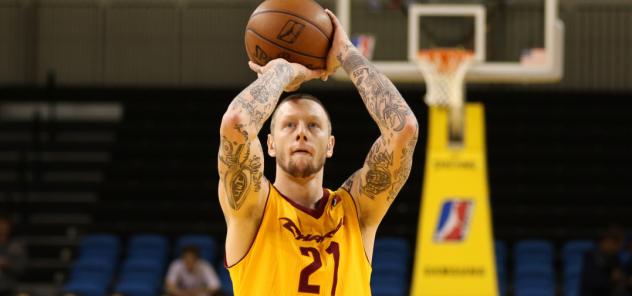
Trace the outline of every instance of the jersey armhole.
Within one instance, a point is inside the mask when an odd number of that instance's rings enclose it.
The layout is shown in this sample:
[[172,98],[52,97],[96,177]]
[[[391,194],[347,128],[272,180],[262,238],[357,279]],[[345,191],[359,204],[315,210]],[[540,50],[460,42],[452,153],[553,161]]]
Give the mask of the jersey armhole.
[[367,261],[367,263],[372,269],[372,263],[367,254],[366,249],[364,245],[363,235],[361,223],[359,215],[358,206],[355,199],[351,193],[344,188],[340,187],[343,191],[347,193],[353,204],[356,216],[356,219],[357,223],[359,229],[358,230],[360,234],[360,241],[362,245],[363,252]]
[[268,186],[268,192],[265,203],[262,215],[261,216],[255,235],[249,246],[247,250],[244,254],[238,261],[233,264],[229,266],[227,262],[226,251],[225,249],[224,254],[224,267],[228,269],[229,269],[237,265],[242,262],[244,258],[246,258],[249,254],[252,248],[258,237],[261,230],[261,224],[263,223],[266,213],[267,215],[267,210],[270,197],[272,188],[271,182],[267,180]]

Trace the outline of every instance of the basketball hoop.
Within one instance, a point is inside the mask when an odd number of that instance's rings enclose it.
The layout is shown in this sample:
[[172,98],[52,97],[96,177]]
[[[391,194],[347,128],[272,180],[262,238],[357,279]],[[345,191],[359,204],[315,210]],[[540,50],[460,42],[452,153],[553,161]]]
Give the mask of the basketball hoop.
[[465,75],[472,64],[474,53],[468,50],[453,48],[436,48],[432,49],[424,50],[419,51],[415,62],[424,77],[426,84],[426,93],[424,101],[428,106],[432,107],[447,108],[449,112],[449,123],[450,139],[451,143],[456,144],[462,143],[463,127],[463,111],[465,86],[464,81]]

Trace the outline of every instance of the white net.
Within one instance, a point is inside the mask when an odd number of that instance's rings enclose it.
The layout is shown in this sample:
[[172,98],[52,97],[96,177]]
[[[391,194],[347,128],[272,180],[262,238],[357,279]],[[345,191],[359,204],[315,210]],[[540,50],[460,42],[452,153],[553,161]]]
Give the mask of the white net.
[[460,49],[433,49],[419,52],[416,62],[424,77],[426,84],[426,91],[425,102],[430,106],[453,108],[459,108],[463,106],[464,102],[464,91],[465,87],[464,82],[465,75],[472,62],[473,54],[472,52]]
[[416,62],[424,77],[426,84],[426,89],[425,102],[428,106],[448,109],[449,140],[452,145],[461,146],[463,142],[464,116],[464,98],[465,86],[464,79],[467,72],[473,61],[473,52],[461,49],[432,49],[419,52]]

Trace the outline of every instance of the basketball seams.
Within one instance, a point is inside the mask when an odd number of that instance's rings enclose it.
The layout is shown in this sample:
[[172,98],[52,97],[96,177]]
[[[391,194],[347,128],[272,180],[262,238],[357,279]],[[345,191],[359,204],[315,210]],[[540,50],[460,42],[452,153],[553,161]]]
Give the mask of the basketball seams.
[[290,15],[294,17],[298,18],[306,22],[316,28],[328,41],[328,42],[332,42],[330,38],[324,30],[316,24],[305,18],[294,13],[290,11],[277,9],[272,9],[274,10],[265,10],[253,13],[250,17],[251,18],[252,18],[260,14],[269,13],[280,13]]
[[280,45],[269,39],[263,36],[257,32],[247,27],[246,31],[252,33],[263,40],[276,46],[292,52],[297,54],[311,58],[322,60],[326,60],[326,56],[324,57],[320,57],[302,53],[293,49]]

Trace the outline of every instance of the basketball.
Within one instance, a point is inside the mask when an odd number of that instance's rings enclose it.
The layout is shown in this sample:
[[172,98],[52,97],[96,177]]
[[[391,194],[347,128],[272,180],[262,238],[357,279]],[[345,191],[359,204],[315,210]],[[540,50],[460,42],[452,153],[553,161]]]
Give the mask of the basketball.
[[260,4],[252,14],[247,24],[245,35],[245,47],[250,60],[260,65],[265,65],[268,61],[278,58],[282,58],[295,63],[299,63],[311,69],[326,69],[326,60],[333,35],[333,26],[330,18],[319,4],[312,0],[267,0]]

